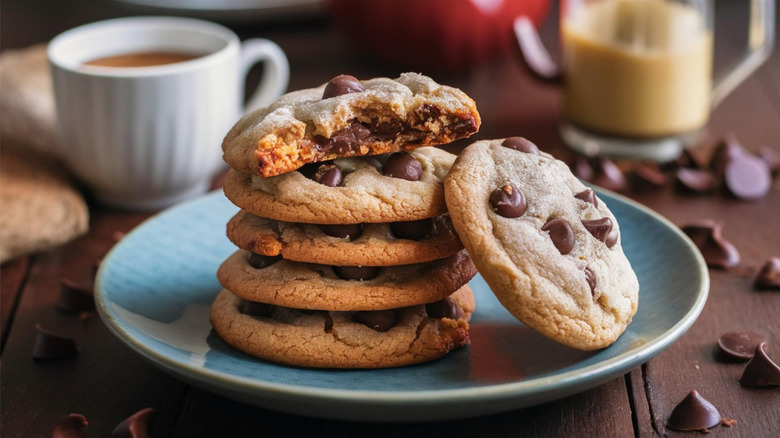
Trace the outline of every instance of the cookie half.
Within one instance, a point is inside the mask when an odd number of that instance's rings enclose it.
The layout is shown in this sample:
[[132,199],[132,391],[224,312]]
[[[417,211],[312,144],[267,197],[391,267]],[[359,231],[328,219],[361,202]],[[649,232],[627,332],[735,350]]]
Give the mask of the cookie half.
[[253,112],[241,118],[225,137],[222,145],[225,161],[233,168],[242,173],[269,177],[292,171],[307,163],[325,161],[341,157],[372,155],[433,145],[445,144],[476,133],[481,122],[474,101],[460,90],[438,84],[428,77],[413,73],[404,73],[398,79],[378,78],[360,82],[350,76],[342,76],[317,88],[297,91],[284,95],[268,107]]
[[463,247],[453,229],[448,215],[417,221],[386,224],[322,225],[282,222],[256,216],[241,210],[228,222],[227,231],[228,238],[241,249],[267,256],[281,255],[286,260],[333,265],[386,266],[420,263],[448,257],[460,251]]
[[427,311],[425,304],[392,310],[395,326],[380,332],[358,321],[354,312],[315,312],[275,307],[258,316],[241,312],[243,300],[227,290],[221,291],[211,308],[211,323],[220,337],[233,347],[258,358],[294,366],[328,368],[388,368],[426,362],[442,357],[455,348],[469,343],[468,322],[474,309],[474,297],[468,286],[464,286],[447,298],[448,304],[455,311],[446,316]]
[[557,342],[584,350],[603,348],[613,343],[623,332],[637,310],[639,282],[621,248],[619,225],[607,206],[575,177],[564,163],[541,151],[525,139],[516,137],[504,140],[479,141],[466,148],[453,166],[445,182],[446,198],[453,224],[478,269],[502,304],[522,322]]
[[225,194],[235,205],[255,215],[282,221],[325,224],[382,223],[417,220],[439,216],[447,212],[444,198],[443,181],[456,157],[448,152],[435,148],[423,148],[408,153],[420,166],[419,179],[412,181],[382,174],[390,155],[335,160],[327,165],[335,165],[342,176],[338,185],[334,187],[323,184],[296,171],[270,178],[246,175],[233,170],[228,174],[224,188]]
[[465,249],[447,258],[427,263],[384,267],[336,267],[296,262],[280,259],[266,263],[244,250],[239,250],[228,258],[220,267],[217,274],[222,286],[245,300],[301,309],[346,311],[390,309],[434,302],[442,299],[467,283],[477,272]]

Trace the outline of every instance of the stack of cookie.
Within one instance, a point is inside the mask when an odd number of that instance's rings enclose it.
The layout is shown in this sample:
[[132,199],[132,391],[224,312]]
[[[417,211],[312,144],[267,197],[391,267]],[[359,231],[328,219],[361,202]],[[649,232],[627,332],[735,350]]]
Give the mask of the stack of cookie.
[[475,134],[481,122],[473,101],[459,90],[441,85],[419,74],[404,74],[396,80],[381,78],[361,82],[350,76],[340,76],[318,88],[289,93],[270,106],[247,115],[228,133],[223,144],[226,162],[233,168],[225,183],[225,194],[242,210],[228,223],[228,236],[240,249],[222,264],[217,275],[224,288],[212,306],[211,321],[217,333],[232,346],[257,357],[286,364],[309,367],[348,368],[392,367],[433,360],[468,342],[468,320],[474,307],[474,297],[466,284],[477,272],[451,225],[444,200],[443,181],[456,157],[432,146]]

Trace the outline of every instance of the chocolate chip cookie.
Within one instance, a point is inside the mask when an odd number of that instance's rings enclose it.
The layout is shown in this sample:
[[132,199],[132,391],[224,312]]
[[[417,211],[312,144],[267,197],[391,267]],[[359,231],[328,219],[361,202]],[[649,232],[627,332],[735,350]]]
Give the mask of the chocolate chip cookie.
[[211,322],[219,336],[233,347],[259,358],[294,366],[332,368],[379,368],[403,366],[437,359],[455,348],[469,343],[468,321],[474,308],[474,298],[468,286],[464,286],[448,297],[434,303],[389,310],[369,312],[336,312],[300,310],[245,301],[227,290],[221,291],[211,308]]
[[408,152],[400,152],[378,156],[338,159],[269,178],[245,175],[234,170],[229,173],[224,188],[226,196],[239,207],[255,215],[281,221],[323,224],[383,223],[418,220],[435,217],[447,213],[444,198],[443,181],[456,157],[452,154],[436,148],[427,147]]
[[607,206],[575,177],[564,163],[541,151],[526,139],[515,137],[510,139],[479,141],[466,148],[457,160],[445,181],[446,200],[454,226],[478,269],[503,305],[518,319],[551,339],[572,347],[587,350],[602,348],[612,344],[623,332],[637,310],[639,283],[621,247],[619,225]]
[[304,164],[354,156],[374,155],[426,146],[444,144],[476,133],[481,123],[474,101],[460,90],[438,84],[428,77],[414,73],[404,73],[398,79],[380,78],[362,81],[347,75],[342,75],[317,88],[297,91],[284,95],[269,107],[257,110],[240,119],[225,137],[222,145],[225,161],[234,169],[242,173],[269,177],[296,170]]
[[451,256],[464,248],[454,231],[448,215],[416,221],[373,224],[322,225],[282,222],[256,216],[241,210],[228,222],[227,235],[235,245],[248,251],[267,256],[281,255],[284,259],[302,262],[336,265],[380,266],[401,265],[426,262]]

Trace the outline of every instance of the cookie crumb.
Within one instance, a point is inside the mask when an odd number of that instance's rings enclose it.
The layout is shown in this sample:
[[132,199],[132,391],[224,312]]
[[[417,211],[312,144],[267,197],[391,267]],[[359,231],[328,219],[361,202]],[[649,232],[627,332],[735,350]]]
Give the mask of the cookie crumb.
[[723,418],[721,422],[722,425],[726,427],[730,427],[736,424],[738,420],[729,418]]

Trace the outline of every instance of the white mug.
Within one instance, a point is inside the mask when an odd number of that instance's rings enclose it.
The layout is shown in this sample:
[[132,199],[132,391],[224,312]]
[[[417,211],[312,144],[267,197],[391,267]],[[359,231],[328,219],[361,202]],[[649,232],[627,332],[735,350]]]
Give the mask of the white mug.
[[[221,142],[225,134],[244,112],[269,104],[286,90],[289,78],[289,64],[281,48],[270,40],[254,39],[241,43],[235,33],[220,25],[202,20],[167,17],[132,17],[91,23],[62,33],[49,44],[48,55],[53,77],[62,157],[73,173],[91,189],[98,200],[110,205],[140,209],[162,208],[206,191],[213,177],[223,169]],[[89,61],[110,56],[144,52],[171,52],[203,55],[190,60],[170,64],[135,67],[115,67],[84,65]],[[242,104],[246,74],[253,64],[264,61],[263,78],[246,107]]]

